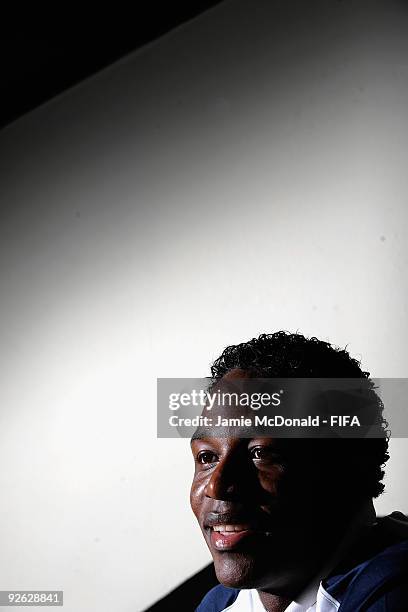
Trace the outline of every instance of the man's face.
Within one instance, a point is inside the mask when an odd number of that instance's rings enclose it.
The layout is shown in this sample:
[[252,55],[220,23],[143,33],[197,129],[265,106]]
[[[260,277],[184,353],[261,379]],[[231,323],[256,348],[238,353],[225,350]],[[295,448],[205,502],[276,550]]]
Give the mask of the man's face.
[[218,579],[225,585],[247,588],[260,587],[264,581],[270,584],[272,571],[275,581],[285,583],[285,576],[279,576],[278,568],[291,571],[285,559],[289,560],[286,548],[290,543],[285,543],[286,528],[284,514],[285,503],[280,500],[280,487],[284,480],[285,466],[272,439],[204,438],[193,440],[191,445],[195,463],[195,472],[191,490],[191,504],[213,558]]
[[341,533],[344,511],[338,493],[322,474],[320,467],[324,463],[313,440],[299,439],[244,438],[228,436],[218,438],[209,436],[204,435],[193,439],[191,445],[195,466],[190,498],[192,508],[213,558],[218,581],[229,587],[270,589],[277,594],[291,595],[306,582],[318,568],[329,547]]

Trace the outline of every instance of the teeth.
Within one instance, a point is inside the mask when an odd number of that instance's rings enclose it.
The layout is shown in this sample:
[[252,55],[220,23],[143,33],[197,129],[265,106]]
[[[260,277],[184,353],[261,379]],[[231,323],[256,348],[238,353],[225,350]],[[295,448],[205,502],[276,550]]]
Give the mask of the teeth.
[[237,532],[242,531],[247,529],[249,528],[245,525],[215,525],[213,528],[214,531],[221,532]]

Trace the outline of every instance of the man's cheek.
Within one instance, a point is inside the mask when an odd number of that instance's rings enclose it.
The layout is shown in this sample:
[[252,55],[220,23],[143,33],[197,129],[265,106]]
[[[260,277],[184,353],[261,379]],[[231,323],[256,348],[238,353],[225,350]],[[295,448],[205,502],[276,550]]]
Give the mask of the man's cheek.
[[201,487],[199,486],[194,482],[193,483],[190,493],[190,504],[193,512],[198,520],[199,516],[199,513],[202,501],[201,491]]
[[190,491],[190,505],[194,514],[196,514],[196,499],[194,487],[192,486],[191,490]]
[[281,487],[281,479],[279,474],[265,472],[265,473],[260,474],[259,479],[260,486],[268,497],[270,496],[276,499],[278,492]]

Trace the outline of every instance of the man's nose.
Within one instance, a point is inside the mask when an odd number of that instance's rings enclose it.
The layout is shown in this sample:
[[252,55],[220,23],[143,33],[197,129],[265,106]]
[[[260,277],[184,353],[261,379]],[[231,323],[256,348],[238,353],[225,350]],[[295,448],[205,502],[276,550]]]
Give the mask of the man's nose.
[[244,465],[240,462],[224,459],[219,462],[213,470],[205,487],[205,493],[207,497],[220,500],[230,500],[239,496],[243,489],[248,487],[248,475]]

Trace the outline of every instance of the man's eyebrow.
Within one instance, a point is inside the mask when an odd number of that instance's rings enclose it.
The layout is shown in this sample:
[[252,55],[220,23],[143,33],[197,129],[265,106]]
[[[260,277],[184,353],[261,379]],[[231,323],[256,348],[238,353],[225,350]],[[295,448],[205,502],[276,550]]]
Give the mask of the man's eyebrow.
[[210,438],[212,436],[208,435],[210,430],[207,428],[198,428],[194,433],[190,440],[190,445],[196,440],[202,440],[206,438]]

